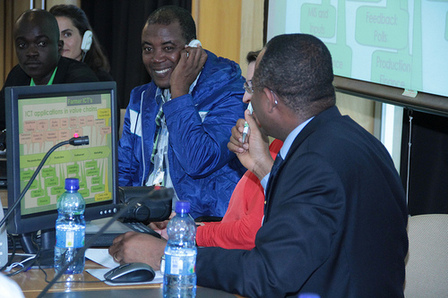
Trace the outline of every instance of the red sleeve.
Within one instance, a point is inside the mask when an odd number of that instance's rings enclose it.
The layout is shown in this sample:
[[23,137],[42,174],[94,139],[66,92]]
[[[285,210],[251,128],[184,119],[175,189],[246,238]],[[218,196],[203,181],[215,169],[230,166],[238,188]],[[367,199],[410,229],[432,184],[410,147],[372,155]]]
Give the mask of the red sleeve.
[[[258,230],[261,226],[264,204],[264,198],[263,189],[255,175],[246,173],[240,181],[234,191],[231,200],[238,201],[240,208],[247,207],[241,216],[237,215],[243,210],[228,209],[225,216],[221,222],[208,223],[203,226],[199,226],[197,230],[196,241],[198,246],[216,246],[231,249],[252,249],[255,245],[255,236]],[[244,187],[246,184],[254,186],[252,187]],[[247,196],[247,192],[253,193],[251,196]],[[232,210],[236,211],[233,217]],[[252,175],[254,179],[249,179]],[[229,206],[233,203],[230,201]]]

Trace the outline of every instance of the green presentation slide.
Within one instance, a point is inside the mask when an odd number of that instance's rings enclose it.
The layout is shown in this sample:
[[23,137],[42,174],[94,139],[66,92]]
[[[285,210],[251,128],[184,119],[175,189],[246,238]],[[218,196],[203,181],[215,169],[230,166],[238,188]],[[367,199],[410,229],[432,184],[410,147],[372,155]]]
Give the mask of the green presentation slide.
[[21,190],[27,184],[41,161],[50,148],[62,141],[68,140],[76,134],[89,137],[89,146],[62,146],[52,153],[26,194],[22,203],[22,215],[56,209],[56,203],[59,196],[64,192],[65,178],[78,178],[80,182],[80,192],[88,204],[112,199],[112,186],[111,115],[110,99],[104,98],[111,96],[108,94],[87,96],[56,97],[37,99],[23,99],[19,101],[19,128],[20,172]]
[[292,33],[308,33],[320,38],[328,47],[332,55],[335,75],[392,86],[415,91],[424,92],[448,97],[448,0],[310,0],[277,0],[269,2],[268,25],[268,40],[277,34]]

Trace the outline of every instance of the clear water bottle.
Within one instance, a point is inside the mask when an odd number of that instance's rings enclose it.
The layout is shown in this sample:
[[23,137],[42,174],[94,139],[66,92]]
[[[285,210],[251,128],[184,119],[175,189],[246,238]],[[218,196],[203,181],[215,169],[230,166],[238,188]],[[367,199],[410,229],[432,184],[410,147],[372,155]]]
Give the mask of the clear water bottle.
[[[54,254],[54,269],[58,272],[67,264],[73,260],[78,251],[83,248],[85,241],[85,231],[86,225],[84,217],[85,205],[85,201],[81,194],[78,192],[79,186],[79,180],[76,178],[67,178],[65,181],[65,187],[66,191],[60,196],[57,202],[58,216],[56,223],[56,244]],[[84,255],[80,257],[71,265],[67,269],[64,273],[67,274],[77,274],[83,272],[85,261],[85,257]]]
[[168,241],[165,250],[165,261],[163,287],[163,297],[196,297],[196,276],[195,269],[197,250],[195,243],[196,229],[196,224],[189,214],[190,208],[190,203],[186,201],[178,201],[175,208],[176,216],[171,219],[167,227]]

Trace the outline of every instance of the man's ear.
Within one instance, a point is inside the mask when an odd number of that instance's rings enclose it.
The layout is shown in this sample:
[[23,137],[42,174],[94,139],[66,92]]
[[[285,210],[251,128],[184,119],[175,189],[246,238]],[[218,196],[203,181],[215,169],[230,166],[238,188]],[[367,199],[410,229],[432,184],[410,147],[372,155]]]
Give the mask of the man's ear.
[[61,55],[62,50],[64,45],[64,41],[63,40],[59,40],[58,43],[58,53]]
[[273,91],[268,88],[263,88],[263,93],[264,91],[266,98],[267,96],[268,102],[269,112],[273,111],[274,108],[276,108],[278,104],[278,100],[277,96]]

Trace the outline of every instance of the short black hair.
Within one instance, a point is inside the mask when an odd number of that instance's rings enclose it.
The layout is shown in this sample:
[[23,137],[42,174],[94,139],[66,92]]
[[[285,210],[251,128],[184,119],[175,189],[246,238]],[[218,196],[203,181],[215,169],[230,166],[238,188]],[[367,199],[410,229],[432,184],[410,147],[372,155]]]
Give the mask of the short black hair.
[[265,51],[261,60],[255,71],[253,81],[256,88],[266,87],[275,92],[288,107],[308,118],[315,115],[331,106],[335,105],[335,91],[332,83],[334,79],[331,54],[328,49],[321,40],[311,35],[305,34],[285,34],[274,37],[270,40],[265,47]]
[[251,62],[255,62],[257,58],[261,51],[262,50],[257,50],[259,51],[252,51],[248,52],[247,57],[246,55],[246,60],[249,65]]
[[178,22],[180,26],[182,31],[182,35],[185,39],[187,43],[196,38],[196,28],[195,23],[192,17],[190,12],[183,8],[178,6],[172,5],[167,6],[163,6],[151,13],[146,22],[146,25],[159,24],[165,25],[169,25],[173,23]]
[[57,43],[60,39],[60,36],[58,24],[56,18],[52,14],[45,10],[38,8],[30,9],[23,12],[17,19],[14,26],[14,36],[16,33],[16,31],[21,22],[29,22],[33,20],[39,20],[43,25],[43,22],[47,22],[51,34],[50,38],[54,38]]

